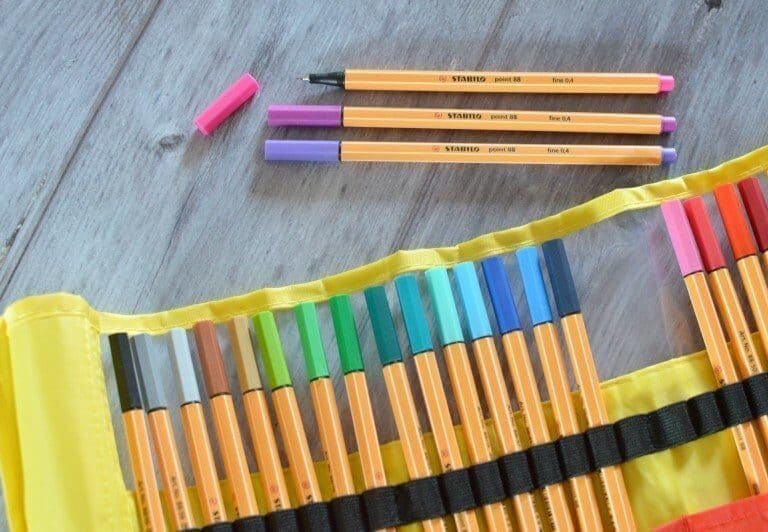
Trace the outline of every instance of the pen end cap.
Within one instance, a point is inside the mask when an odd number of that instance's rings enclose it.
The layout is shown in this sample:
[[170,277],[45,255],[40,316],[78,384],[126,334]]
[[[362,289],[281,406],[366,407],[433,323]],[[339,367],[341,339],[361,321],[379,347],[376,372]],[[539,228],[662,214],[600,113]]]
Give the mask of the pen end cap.
[[677,121],[675,117],[669,116],[662,116],[661,123],[661,133],[667,133],[674,132],[677,128]]
[[675,80],[674,76],[668,75],[659,75],[659,93],[667,93],[672,91],[675,87]]
[[674,163],[677,159],[677,153],[675,148],[662,148],[662,161],[661,159],[662,164],[669,164]]

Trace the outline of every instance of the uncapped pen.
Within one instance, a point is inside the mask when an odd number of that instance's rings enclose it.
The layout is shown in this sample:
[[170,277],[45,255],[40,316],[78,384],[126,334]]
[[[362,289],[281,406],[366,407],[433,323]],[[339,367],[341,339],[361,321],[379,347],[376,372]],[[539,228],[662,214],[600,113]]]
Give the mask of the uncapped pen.
[[[405,274],[395,278],[395,284],[415,367],[427,414],[443,472],[464,468],[445,392],[436,359],[430,331],[426,319],[425,311],[415,276],[411,274]],[[478,530],[479,525],[474,511],[466,511],[453,515],[458,530]]]
[[[435,267],[425,272],[430,298],[436,319],[441,345],[467,446],[468,453],[473,464],[485,463],[494,459],[484,420],[483,413],[469,360],[447,271],[442,267]],[[482,506],[487,528],[493,530],[505,530],[511,528],[510,519],[502,502]],[[528,528],[532,523],[521,517],[521,526]],[[528,500],[529,504],[532,510],[532,501]]]
[[[688,291],[694,312],[718,386],[735,383],[738,379],[707,283],[703,272],[704,268],[689,224],[682,203],[676,200],[661,204],[661,209],[674,252]],[[764,493],[768,487],[768,475],[765,469],[754,426],[748,422],[733,427],[732,431],[743,470],[750,490],[752,494]]]
[[221,532],[232,529],[228,522],[219,483],[218,475],[202,406],[198,383],[193,364],[186,331],[180,328],[176,328],[169,331],[166,342],[177,386],[180,391],[180,412],[200,505],[203,525],[216,525]]
[[266,140],[264,151],[266,161],[321,162],[393,162],[522,164],[601,165],[660,165],[674,162],[677,157],[676,149],[657,146],[602,145],[448,143],[410,142],[381,142],[302,140]]
[[299,496],[302,505],[323,501],[307,440],[291,379],[287,367],[281,342],[273,314],[267,310],[252,317],[254,328],[260,345],[273,405],[293,480],[295,489]]
[[[527,346],[503,261],[499,256],[482,260],[482,267],[507,362],[509,368],[513,386],[525,423],[531,445],[541,445],[552,441]],[[545,486],[542,490],[547,508],[551,529],[561,531],[574,531],[574,526],[568,504],[568,496],[564,482]]]
[[580,93],[603,94],[653,94],[669,92],[674,89],[675,81],[673,76],[650,73],[598,73],[576,72],[528,72],[388,70],[347,69],[334,72],[310,74],[299,78],[309,83],[340,87],[350,90],[393,91],[468,92],[505,93]]
[[[512,404],[506,386],[490,324],[473,262],[466,262],[454,266],[453,271],[471,341],[472,351],[478,368],[482,386],[501,452],[505,455],[519,451],[521,446],[514,420]],[[533,496],[530,492],[513,497],[513,505],[517,516],[519,527],[524,530],[541,530],[541,524],[535,506]]]
[[[364,294],[376,345],[382,366],[382,370],[408,473],[411,481],[431,476],[432,472],[430,468],[423,439],[418,415],[412,394],[395,327],[384,288],[380,286],[374,286],[365,290]],[[441,517],[421,522],[423,528],[428,532],[441,532],[447,529]]]
[[445,109],[415,108],[361,107],[332,105],[270,105],[268,109],[268,125],[275,127],[295,126],[306,127],[344,127],[461,130],[564,132],[635,134],[657,134],[673,132],[678,124],[675,117],[649,114],[601,113],[550,111]]
[[748,216],[757,245],[761,253],[765,267],[768,268],[768,205],[760,187],[759,181],[757,177],[751,177],[738,183],[738,187]]
[[354,494],[355,490],[340,418],[320,333],[315,304],[307,302],[293,307],[300,336],[309,381],[309,386],[322,446],[328,463],[335,497]]
[[140,389],[133,352],[128,336],[123,333],[109,335],[109,340],[119,398],[129,451],[131,466],[134,478],[142,529],[151,532],[162,531],[166,529],[159,492],[156,480],[153,460]]
[[[600,388],[600,384],[578,296],[563,241],[558,238],[542,244],[542,248],[555,302],[571,363],[580,393],[589,428],[610,424],[607,408]],[[599,476],[604,489],[610,517],[615,530],[629,531],[637,529],[622,472],[620,466],[609,466],[599,469]]]
[[[517,250],[516,255],[524,289],[525,296],[532,322],[536,345],[541,363],[559,437],[574,435],[581,432],[577,418],[562,354],[561,344],[553,322],[553,318],[536,248],[531,246]],[[602,530],[602,525],[599,508],[590,475],[582,475],[570,479],[579,525],[582,530]]]
[[238,316],[227,322],[230,343],[236,364],[238,379],[243,396],[243,402],[247,421],[262,482],[268,503],[269,510],[273,511],[290,508],[291,506],[277,445],[272,425],[272,421],[255,358],[247,316]]
[[193,326],[193,330],[206,389],[208,393],[210,406],[220,454],[233,497],[236,518],[233,522],[233,528],[245,527],[247,523],[256,521],[255,517],[259,515],[259,511],[244,450],[242,438],[234,407],[215,327],[212,321],[200,321]]
[[135,348],[141,380],[145,394],[145,402],[148,421],[155,450],[172,523],[175,529],[180,531],[195,529],[186,485],[168,409],[168,403],[162,383],[162,368],[158,354],[152,349],[150,337],[145,334],[132,336],[131,340]]

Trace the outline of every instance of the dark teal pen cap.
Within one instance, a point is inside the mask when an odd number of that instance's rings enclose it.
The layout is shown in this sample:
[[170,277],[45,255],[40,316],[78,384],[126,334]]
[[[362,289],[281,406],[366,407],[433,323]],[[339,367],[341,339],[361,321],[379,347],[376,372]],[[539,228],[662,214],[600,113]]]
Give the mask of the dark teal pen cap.
[[465,341],[459,319],[454,297],[447,271],[443,266],[429,269],[425,273],[429,292],[438,327],[439,334],[442,346]]
[[524,288],[525,294],[533,325],[535,326],[543,323],[552,322],[553,318],[543,277],[538,256],[537,248],[530,246],[518,250],[516,254]]
[[396,278],[394,282],[412,353],[417,354],[433,350],[433,343],[416,277],[414,274],[405,274]]
[[339,354],[341,367],[344,374],[357,371],[362,371],[364,366],[355,321],[350,299],[348,295],[343,294],[332,297],[329,301]]
[[381,285],[365,289],[364,294],[377,348],[379,353],[379,357],[382,365],[386,365],[397,362],[402,362],[403,358],[394,323],[389,306],[385,290]]
[[563,317],[582,312],[579,300],[565,248],[562,239],[554,239],[541,245],[559,317]]
[[504,262],[500,257],[492,257],[481,261],[482,268],[489,294],[496,318],[499,334],[503,335],[512,331],[521,330],[521,325],[519,315],[514,300],[509,280],[505,269]]
[[465,262],[457,265],[453,268],[454,276],[459,294],[470,336],[472,340],[491,336],[492,332],[487,312],[481,290],[474,263],[470,262]]
[[297,305],[294,309],[295,314],[307,370],[307,375],[310,381],[320,378],[329,377],[329,373],[321,336],[316,310],[315,303],[308,302]]

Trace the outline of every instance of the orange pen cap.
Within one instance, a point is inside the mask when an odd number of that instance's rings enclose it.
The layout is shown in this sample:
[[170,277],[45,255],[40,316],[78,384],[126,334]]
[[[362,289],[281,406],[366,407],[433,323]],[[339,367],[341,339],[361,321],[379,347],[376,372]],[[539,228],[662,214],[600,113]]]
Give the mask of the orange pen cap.
[[714,195],[735,259],[738,260],[747,256],[757,254],[757,248],[748,227],[736,189],[735,185],[731,184],[718,186],[714,191]]

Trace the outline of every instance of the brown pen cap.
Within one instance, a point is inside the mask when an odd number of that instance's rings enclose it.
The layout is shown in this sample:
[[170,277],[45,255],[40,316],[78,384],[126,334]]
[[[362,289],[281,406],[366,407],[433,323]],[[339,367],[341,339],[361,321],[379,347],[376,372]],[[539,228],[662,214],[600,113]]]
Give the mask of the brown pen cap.
[[205,385],[209,397],[213,397],[225,393],[230,395],[230,390],[214,323],[211,321],[202,321],[194,324],[193,329]]

